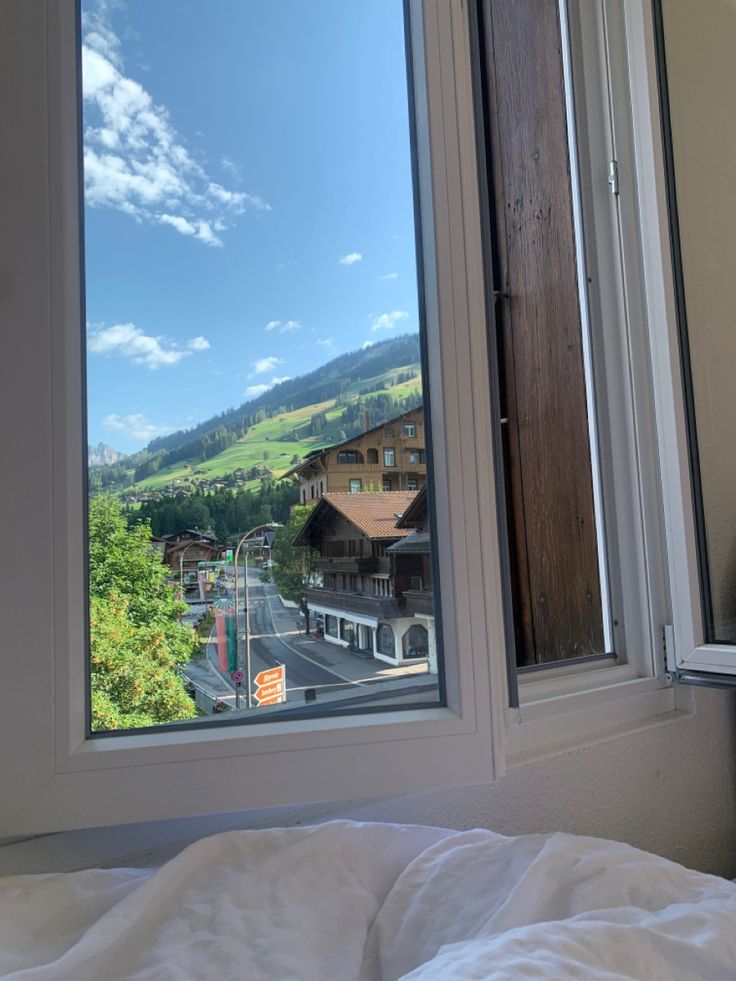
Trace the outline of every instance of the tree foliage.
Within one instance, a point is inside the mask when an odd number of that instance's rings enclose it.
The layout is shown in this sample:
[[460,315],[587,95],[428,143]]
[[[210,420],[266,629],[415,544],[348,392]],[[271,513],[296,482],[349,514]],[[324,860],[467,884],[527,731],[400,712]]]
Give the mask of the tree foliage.
[[184,690],[177,667],[191,659],[199,647],[195,632],[178,621],[187,606],[176,600],[159,552],[152,550],[150,542],[150,527],[145,522],[128,529],[119,503],[111,497],[101,495],[91,499],[89,518],[90,653],[93,730],[118,729],[153,725],[190,718],[196,715],[193,703]]
[[293,546],[293,542],[312,510],[312,505],[300,505],[294,507],[288,520],[283,527],[278,528],[272,550],[272,574],[283,598],[301,604],[305,589],[313,578],[319,553],[314,548]]

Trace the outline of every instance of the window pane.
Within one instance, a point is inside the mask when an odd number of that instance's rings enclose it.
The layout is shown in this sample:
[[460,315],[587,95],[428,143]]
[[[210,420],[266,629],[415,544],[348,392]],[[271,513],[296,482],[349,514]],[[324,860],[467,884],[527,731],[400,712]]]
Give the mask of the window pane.
[[672,210],[681,325],[693,473],[701,563],[700,567],[707,642],[736,643],[736,389],[733,382],[736,348],[733,313],[736,308],[735,251],[733,229],[736,212],[732,161],[736,160],[736,137],[731,122],[735,73],[733,55],[736,38],[736,10],[728,4],[708,4],[708,16],[686,0],[663,0],[662,9],[671,131],[666,142],[675,171],[671,190],[676,192],[676,206]]
[[82,0],[82,38],[89,467],[90,718],[95,733],[178,722],[240,721],[440,703],[440,684],[427,457],[428,446],[417,279],[410,109],[402,0],[352,4],[339,0],[176,2]]

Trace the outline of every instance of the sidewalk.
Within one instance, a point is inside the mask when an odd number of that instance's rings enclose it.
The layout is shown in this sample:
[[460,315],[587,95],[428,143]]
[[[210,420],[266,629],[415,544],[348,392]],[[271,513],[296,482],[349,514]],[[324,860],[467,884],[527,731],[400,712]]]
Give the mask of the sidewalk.
[[437,683],[437,676],[428,674],[426,663],[405,665],[397,667],[375,659],[363,657],[328,641],[305,634],[298,624],[304,622],[299,610],[284,606],[274,585],[266,584],[264,592],[276,635],[294,651],[352,683],[365,684],[374,684],[382,682],[398,681],[405,687],[409,677],[413,682],[412,687],[433,688]]

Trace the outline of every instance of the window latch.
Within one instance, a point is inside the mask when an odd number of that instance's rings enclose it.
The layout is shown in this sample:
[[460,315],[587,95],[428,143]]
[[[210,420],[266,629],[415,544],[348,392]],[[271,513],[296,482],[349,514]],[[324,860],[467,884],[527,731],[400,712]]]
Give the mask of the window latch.
[[619,187],[619,173],[617,160],[611,160],[609,164],[609,174],[607,179],[611,189],[611,191],[614,196],[618,196],[620,192]]

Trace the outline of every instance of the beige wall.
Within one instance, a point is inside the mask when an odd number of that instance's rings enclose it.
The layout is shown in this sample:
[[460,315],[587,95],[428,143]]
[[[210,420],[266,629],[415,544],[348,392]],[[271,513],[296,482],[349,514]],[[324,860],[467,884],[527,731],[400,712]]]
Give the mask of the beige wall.
[[664,18],[677,190],[703,486],[716,622],[725,622],[719,639],[736,639],[736,0],[662,0]]

